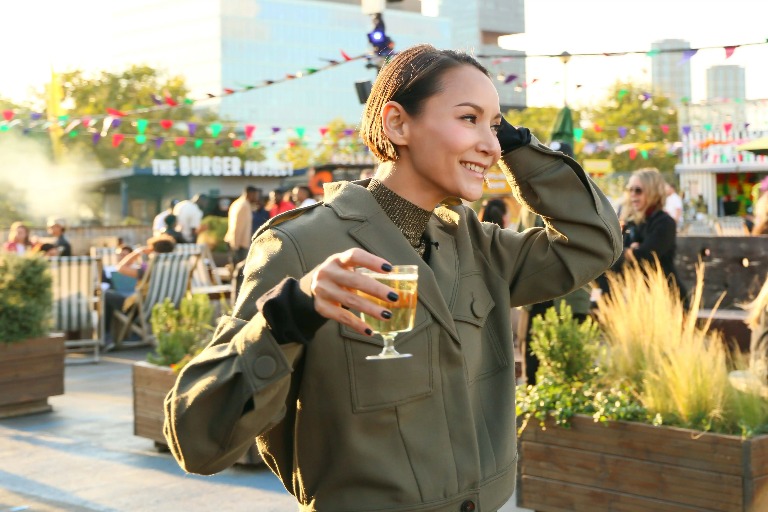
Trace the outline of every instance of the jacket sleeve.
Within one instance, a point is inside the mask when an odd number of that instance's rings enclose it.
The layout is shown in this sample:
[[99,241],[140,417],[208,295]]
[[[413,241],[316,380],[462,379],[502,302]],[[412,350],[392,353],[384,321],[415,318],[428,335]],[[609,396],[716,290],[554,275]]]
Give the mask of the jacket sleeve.
[[270,330],[264,315],[256,309],[256,301],[286,276],[297,278],[303,290],[308,290],[308,281],[300,279],[306,272],[289,237],[275,229],[269,229],[260,234],[252,245],[245,270],[246,280],[243,284],[232,316],[223,318],[219,323],[211,343],[182,370],[174,387],[165,399],[164,434],[173,455],[185,471],[200,474],[213,474],[230,466],[253,444],[256,437],[281,421],[286,413],[286,402],[291,382],[291,375],[303,352],[303,346],[295,342],[279,345]]
[[510,151],[499,163],[512,187],[518,201],[543,218],[545,227],[532,228],[520,233],[507,229],[498,229],[486,225],[482,228],[491,233],[486,251],[491,264],[510,284],[511,305],[524,305],[560,297],[590,282],[613,264],[622,252],[621,233],[617,216],[609,201],[590,179],[576,161],[539,143],[534,137],[529,145]]

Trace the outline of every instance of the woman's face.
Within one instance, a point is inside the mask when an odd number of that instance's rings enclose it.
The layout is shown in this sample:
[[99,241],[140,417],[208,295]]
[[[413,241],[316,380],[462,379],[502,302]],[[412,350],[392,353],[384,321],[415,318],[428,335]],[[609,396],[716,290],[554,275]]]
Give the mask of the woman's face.
[[26,227],[21,226],[16,229],[14,238],[14,242],[21,243],[25,243],[28,239],[29,233]]
[[647,210],[648,205],[647,194],[640,181],[636,176],[632,176],[629,180],[627,188],[629,195],[629,200],[633,209],[638,212],[643,212]]
[[405,144],[398,146],[399,155],[394,175],[406,175],[409,181],[406,192],[402,189],[396,191],[421,207],[429,210],[446,197],[455,196],[474,201],[482,196],[484,174],[500,157],[500,148],[496,135],[496,129],[500,121],[499,99],[493,83],[481,71],[470,65],[463,65],[446,71],[441,78],[442,90],[424,102],[420,113],[414,117],[405,114]]

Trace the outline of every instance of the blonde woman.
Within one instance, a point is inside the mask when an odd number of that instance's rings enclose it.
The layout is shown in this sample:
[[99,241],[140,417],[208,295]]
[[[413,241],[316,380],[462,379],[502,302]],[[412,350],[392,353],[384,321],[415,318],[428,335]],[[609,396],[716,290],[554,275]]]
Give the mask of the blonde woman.
[[756,298],[751,302],[744,306],[748,313],[747,318],[745,322],[751,330],[750,351],[750,359],[758,361],[768,359],[768,276],[766,276],[766,280]]

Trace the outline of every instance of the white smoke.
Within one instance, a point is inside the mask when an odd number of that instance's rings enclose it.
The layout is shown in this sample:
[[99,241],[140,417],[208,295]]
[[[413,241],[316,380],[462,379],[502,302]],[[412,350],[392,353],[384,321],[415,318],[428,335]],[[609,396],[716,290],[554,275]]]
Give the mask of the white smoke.
[[76,156],[63,148],[61,157],[55,163],[51,155],[50,144],[46,139],[39,140],[11,132],[0,133],[0,186],[14,191],[10,201],[19,205],[24,220],[38,226],[45,226],[46,218],[52,216],[64,218],[70,226],[79,224],[94,217],[95,213],[93,208],[85,203],[88,191],[88,184],[99,172],[101,167],[92,156]]

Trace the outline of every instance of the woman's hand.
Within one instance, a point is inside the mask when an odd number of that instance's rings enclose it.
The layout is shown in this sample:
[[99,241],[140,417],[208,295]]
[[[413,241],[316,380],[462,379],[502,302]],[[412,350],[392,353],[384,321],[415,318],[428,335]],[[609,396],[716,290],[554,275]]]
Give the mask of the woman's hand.
[[521,127],[515,127],[508,123],[504,117],[502,116],[497,133],[497,137],[502,151],[502,156],[513,150],[528,145],[531,140],[531,133],[527,128]]
[[311,274],[311,292],[314,298],[315,310],[322,316],[346,325],[362,334],[371,335],[372,331],[369,326],[353,313],[349,309],[386,319],[391,318],[391,312],[357,294],[360,291],[389,302],[397,302],[398,296],[391,288],[371,278],[355,272],[355,268],[364,267],[377,272],[389,272],[392,268],[391,264],[384,259],[358,248],[354,248],[344,252],[332,255],[314,269]]

